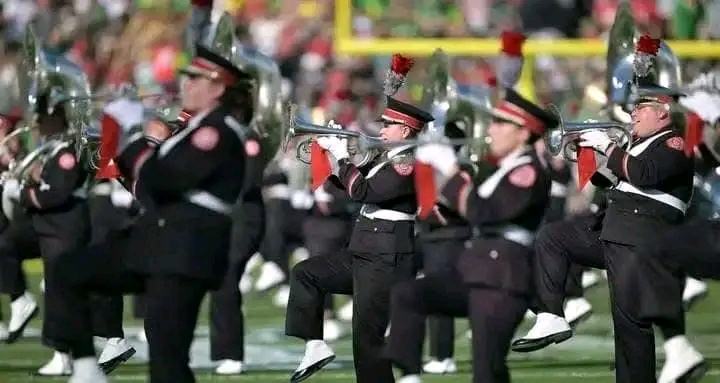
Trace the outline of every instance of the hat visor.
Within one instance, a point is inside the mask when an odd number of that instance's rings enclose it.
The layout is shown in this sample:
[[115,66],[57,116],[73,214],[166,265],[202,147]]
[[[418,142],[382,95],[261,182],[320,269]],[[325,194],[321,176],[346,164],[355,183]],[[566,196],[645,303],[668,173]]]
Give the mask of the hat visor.
[[178,71],[180,74],[190,76],[198,76],[207,77],[207,73],[197,68],[190,66],[188,66]]

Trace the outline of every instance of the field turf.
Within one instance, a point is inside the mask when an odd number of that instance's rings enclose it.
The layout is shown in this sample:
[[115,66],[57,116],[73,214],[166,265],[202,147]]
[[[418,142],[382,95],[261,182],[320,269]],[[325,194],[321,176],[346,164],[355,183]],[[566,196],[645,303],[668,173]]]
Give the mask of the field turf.
[[[614,382],[614,377],[611,368],[613,348],[610,318],[608,312],[607,285],[602,283],[587,294],[595,309],[595,314],[579,328],[575,337],[566,342],[535,353],[525,354],[512,353],[510,357],[513,382],[580,382],[587,383]],[[283,336],[283,310],[271,305],[271,295],[253,294],[247,298],[245,309],[248,320],[247,359],[250,370],[247,374],[237,377],[220,377],[211,375],[208,355],[207,314],[202,315],[193,349],[192,364],[196,367],[200,383],[219,382],[288,382],[290,374],[303,354],[302,344]],[[32,376],[35,370],[49,360],[52,352],[40,346],[38,337],[40,322],[36,320],[30,327],[26,338],[13,345],[0,344],[0,383],[13,382],[42,382],[67,381],[67,378],[49,378]],[[688,317],[688,330],[690,338],[706,356],[713,367],[703,382],[720,382],[720,317],[717,312],[720,305],[720,285],[713,285],[708,297],[694,306]],[[352,366],[350,337],[346,337],[334,344],[339,359],[308,382],[344,383],[355,381]],[[425,382],[470,382],[468,342],[465,336],[467,320],[457,320],[456,354],[461,372],[451,376],[426,376]],[[131,361],[114,372],[111,377],[112,382],[146,382],[145,348],[138,342],[138,354]],[[131,305],[126,306],[127,337],[132,340],[140,324],[131,318]],[[39,278],[36,267],[29,267],[32,274],[30,280],[31,288],[38,294]],[[5,299],[2,304],[7,321],[8,303]],[[528,329],[525,324],[520,331]],[[656,344],[661,350],[661,341]]]

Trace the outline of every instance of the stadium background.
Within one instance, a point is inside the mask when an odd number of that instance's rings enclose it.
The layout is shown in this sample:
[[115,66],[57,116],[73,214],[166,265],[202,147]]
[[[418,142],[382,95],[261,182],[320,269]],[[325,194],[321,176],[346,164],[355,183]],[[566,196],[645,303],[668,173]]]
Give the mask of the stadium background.
[[[594,84],[603,86],[602,40],[575,46],[568,38],[602,39],[612,21],[617,0],[266,0],[216,0],[218,11],[227,10],[235,17],[245,40],[279,61],[286,81],[285,90],[292,99],[312,111],[318,121],[331,115],[350,127],[371,132],[376,128],[368,122],[376,105],[376,90],[387,66],[390,53],[402,48],[419,57],[418,64],[411,74],[411,84],[401,97],[418,98],[422,90],[424,59],[439,44],[454,54],[453,76],[462,87],[483,84],[491,73],[498,42],[492,40],[501,30],[522,25],[525,31],[544,42],[526,45],[533,54],[528,56],[520,91],[539,102],[561,104],[566,114],[579,118],[591,116],[598,106],[597,97],[587,90]],[[66,1],[40,0],[5,0],[2,4],[2,55],[0,59],[0,86],[5,96],[0,102],[0,113],[17,113],[18,96],[11,85],[19,61],[21,32],[28,22],[37,22],[39,35],[55,49],[65,50],[87,70],[97,88],[132,81],[145,93],[174,90],[175,70],[186,61],[179,40],[189,7],[188,0],[88,0]],[[612,334],[605,283],[587,294],[595,309],[595,315],[579,329],[577,336],[565,343],[531,354],[511,354],[514,382],[612,382]],[[720,37],[720,1],[666,0],[634,0],[630,2],[639,25],[644,30],[669,39],[702,41],[671,44],[684,58],[685,79],[714,66],[720,47],[704,41]],[[302,355],[302,345],[283,336],[283,309],[274,306],[272,292],[265,294],[250,293],[245,306],[248,323],[247,361],[251,370],[246,376],[225,378],[202,374],[200,382],[284,382]],[[40,321],[34,321],[25,340],[11,346],[0,345],[0,382],[39,382],[53,379],[30,376],[52,353],[38,344]],[[712,363],[720,358],[720,319],[717,314],[720,288],[713,284],[708,298],[695,306],[687,318],[690,336]],[[353,382],[350,340],[346,337],[334,344],[340,359],[312,380],[318,382]],[[427,377],[428,382],[469,381],[468,348],[465,320],[458,320],[457,354],[462,372],[455,376]],[[138,342],[139,355],[113,374],[113,381],[144,381],[144,346]],[[208,368],[207,315],[203,315],[193,349],[193,364],[200,368]],[[38,295],[42,272],[36,262],[25,262],[33,291]],[[129,339],[137,333],[140,324],[130,317],[130,303],[126,307]],[[584,196],[578,193],[567,207],[573,212],[585,208]],[[720,370],[713,369],[704,381],[720,381]],[[8,313],[7,300],[3,297],[3,312]],[[413,39],[381,42],[377,39]]]

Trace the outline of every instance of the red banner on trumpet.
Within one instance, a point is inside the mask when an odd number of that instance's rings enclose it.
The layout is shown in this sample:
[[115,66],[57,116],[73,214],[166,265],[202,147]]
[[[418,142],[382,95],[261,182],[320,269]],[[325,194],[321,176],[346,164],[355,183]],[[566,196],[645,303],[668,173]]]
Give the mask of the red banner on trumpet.
[[96,174],[96,179],[100,180],[117,178],[120,174],[119,170],[113,160],[117,155],[117,150],[120,139],[121,129],[120,125],[110,116],[104,114],[101,124],[101,138],[99,150],[99,155],[98,170]]
[[415,170],[414,181],[415,181],[416,195],[418,207],[418,216],[421,220],[427,218],[432,211],[437,199],[434,171],[433,167],[428,164],[416,161],[414,166]]
[[322,185],[325,181],[332,173],[332,166],[326,150],[321,148],[319,144],[314,140],[313,140],[310,147],[311,153],[311,159],[310,157],[311,167],[312,189],[313,191]]

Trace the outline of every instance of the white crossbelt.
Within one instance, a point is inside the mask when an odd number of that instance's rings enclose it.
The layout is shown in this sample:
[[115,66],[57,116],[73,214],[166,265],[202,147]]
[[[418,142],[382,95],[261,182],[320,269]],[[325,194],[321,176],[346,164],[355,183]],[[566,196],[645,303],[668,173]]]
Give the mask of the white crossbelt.
[[362,206],[360,213],[363,216],[370,219],[377,219],[391,221],[414,221],[416,215],[387,209],[381,209],[374,205],[366,204]]
[[641,189],[636,187],[625,181],[622,181],[614,188],[619,191],[640,195],[654,200],[661,203],[665,204],[678,210],[685,214],[688,208],[688,204],[687,203],[672,195],[655,189]]
[[206,191],[198,190],[189,191],[185,196],[187,201],[193,204],[224,215],[230,215],[233,210],[233,205],[228,203]]

